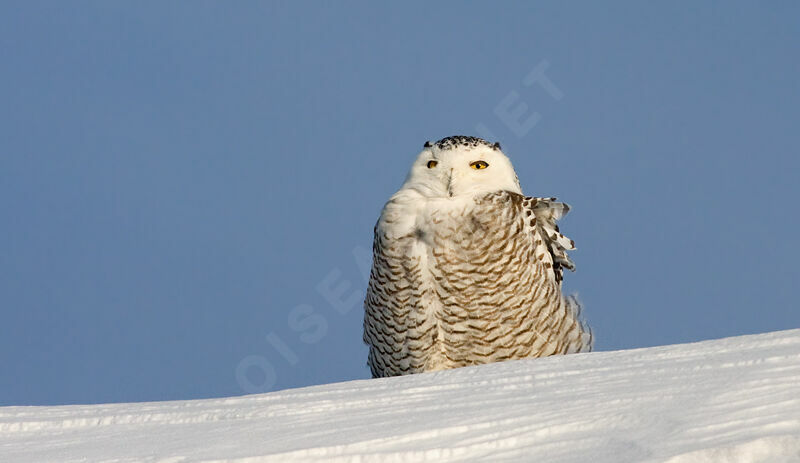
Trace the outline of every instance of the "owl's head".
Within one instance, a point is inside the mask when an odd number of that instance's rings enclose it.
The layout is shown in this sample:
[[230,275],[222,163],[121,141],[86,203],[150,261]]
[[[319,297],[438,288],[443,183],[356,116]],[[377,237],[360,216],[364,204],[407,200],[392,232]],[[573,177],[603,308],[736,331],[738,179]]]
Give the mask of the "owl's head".
[[429,198],[440,198],[470,196],[504,190],[521,193],[519,182],[511,162],[501,151],[499,143],[492,144],[480,138],[465,136],[451,136],[432,143],[428,141],[414,163],[402,189],[412,189]]

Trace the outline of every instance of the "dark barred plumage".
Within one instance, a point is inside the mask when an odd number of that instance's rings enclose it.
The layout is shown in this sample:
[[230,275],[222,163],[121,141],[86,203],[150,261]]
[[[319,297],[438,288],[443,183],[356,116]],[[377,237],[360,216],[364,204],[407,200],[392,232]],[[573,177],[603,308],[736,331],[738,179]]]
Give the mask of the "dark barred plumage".
[[[364,340],[370,347],[368,363],[374,377],[400,375],[508,360],[589,351],[592,345],[591,331],[580,320],[580,306],[574,298],[564,297],[561,292],[562,268],[575,269],[565,251],[574,249],[574,243],[559,232],[556,223],[570,208],[552,198],[531,198],[507,190],[472,196],[464,201],[443,202],[418,214],[423,225],[408,226],[404,221],[409,205],[396,198],[389,202],[375,230],[373,264],[365,302]],[[438,142],[444,150],[454,142],[493,144],[470,137],[449,137]]]

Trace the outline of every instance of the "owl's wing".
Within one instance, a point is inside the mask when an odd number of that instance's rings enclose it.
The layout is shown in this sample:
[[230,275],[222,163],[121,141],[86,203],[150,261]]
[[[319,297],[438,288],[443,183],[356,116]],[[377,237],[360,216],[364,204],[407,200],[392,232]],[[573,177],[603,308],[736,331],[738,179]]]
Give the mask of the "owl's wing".
[[563,267],[575,271],[575,265],[566,252],[575,249],[574,241],[568,238],[561,233],[556,222],[567,214],[570,209],[569,205],[558,201],[554,198],[524,197],[523,206],[529,209],[536,218],[535,227],[544,242],[538,245],[545,248],[551,259],[555,280],[560,283],[563,278]]

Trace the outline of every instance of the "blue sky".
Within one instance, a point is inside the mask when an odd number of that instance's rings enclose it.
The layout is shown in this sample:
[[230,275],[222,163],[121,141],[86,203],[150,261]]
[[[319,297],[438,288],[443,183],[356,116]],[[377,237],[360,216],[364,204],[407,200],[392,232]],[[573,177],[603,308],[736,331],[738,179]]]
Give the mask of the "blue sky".
[[[800,7],[796,2],[582,3],[485,2],[376,4],[351,2],[333,4],[252,2],[8,2],[0,4],[0,311],[0,405],[85,403],[204,398],[368,378],[361,332],[365,256],[382,203],[399,187],[423,142],[455,134],[491,135],[512,159],[527,195],[558,196],[574,208],[560,228],[577,243],[577,273],[566,275],[567,289],[579,292],[599,350],[625,349],[800,327],[796,296],[800,247],[797,243],[800,153]],[[537,68],[549,81],[527,79]]]

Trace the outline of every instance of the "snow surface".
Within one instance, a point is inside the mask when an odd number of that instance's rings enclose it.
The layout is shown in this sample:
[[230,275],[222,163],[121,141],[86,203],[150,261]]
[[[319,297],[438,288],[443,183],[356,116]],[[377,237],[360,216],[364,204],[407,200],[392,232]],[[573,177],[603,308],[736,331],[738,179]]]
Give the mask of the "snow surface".
[[509,362],[405,377],[355,381],[232,398],[166,402],[46,407],[0,407],[0,462],[111,461],[121,462],[268,461],[439,461],[656,462],[800,462],[800,329],[688,344],[614,352],[601,352]]

